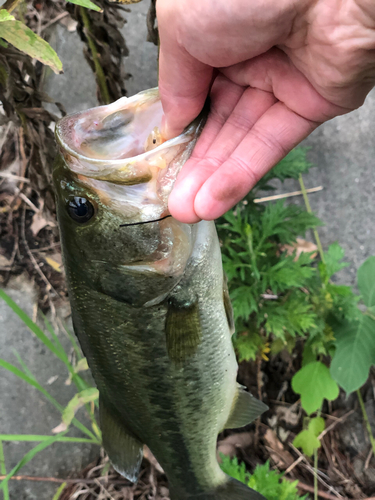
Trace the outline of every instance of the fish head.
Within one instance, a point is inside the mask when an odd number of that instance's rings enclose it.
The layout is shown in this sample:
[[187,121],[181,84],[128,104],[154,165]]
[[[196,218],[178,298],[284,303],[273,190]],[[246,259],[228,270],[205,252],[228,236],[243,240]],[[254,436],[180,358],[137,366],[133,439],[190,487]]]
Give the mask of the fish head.
[[123,98],[113,104],[92,109],[63,118],[56,127],[56,136],[60,153],[55,165],[53,177],[57,201],[57,212],[68,281],[84,283],[89,288],[136,306],[154,303],[167,294],[181,278],[193,247],[195,230],[194,226],[181,223],[171,217],[167,207],[168,196],[179,171],[190,155],[202,125],[201,118],[194,122],[180,136],[166,141],[160,132],[163,113],[158,93],[155,89],[128,98]]

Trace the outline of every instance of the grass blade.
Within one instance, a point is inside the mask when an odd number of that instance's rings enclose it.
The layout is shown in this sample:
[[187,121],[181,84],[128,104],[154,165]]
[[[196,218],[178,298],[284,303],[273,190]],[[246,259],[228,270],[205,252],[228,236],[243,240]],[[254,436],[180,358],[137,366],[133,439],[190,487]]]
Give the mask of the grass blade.
[[[5,459],[3,447],[1,439],[0,441],[0,472],[2,475],[6,475],[7,474],[6,472]],[[8,485],[9,484],[6,484],[3,489],[3,494],[4,500],[10,500]]]
[[32,320],[1,288],[0,290],[0,296],[8,305],[13,311],[24,323],[35,335],[50,351],[68,367],[69,371],[74,370],[69,361],[65,351],[62,351],[58,348],[54,344],[41,329],[38,325],[35,324]]
[[[9,442],[43,442],[49,439],[54,436],[46,435],[38,435],[8,434],[0,434],[0,441]],[[66,443],[81,443],[98,444],[97,441],[93,442],[93,440],[88,438],[68,437],[62,436],[56,441]],[[0,451],[0,463],[1,461],[1,449]],[[3,476],[7,472],[2,472]]]
[[27,453],[24,456],[18,463],[6,476],[0,484],[0,491],[5,489],[7,487],[9,479],[14,475],[25,465],[33,459],[35,455],[46,448],[51,445],[58,440],[61,436],[65,434],[65,432],[51,437],[45,441],[40,443]]
[[[40,391],[47,399],[54,406],[62,413],[65,408],[57,402],[49,393],[46,389],[45,389],[37,382],[35,378],[27,375],[18,368],[4,360],[0,358],[0,366],[6,369],[23,380],[30,385],[34,387]],[[75,417],[71,423],[80,430],[87,435],[94,441],[99,443],[97,437],[78,420]]]
[[65,323],[62,322],[63,327],[72,345],[77,357],[78,361],[82,359],[83,357],[81,351],[77,342],[73,334],[70,332]]
[[52,499],[53,500],[59,500],[61,494],[65,488],[67,484],[66,482],[65,482],[61,484]]

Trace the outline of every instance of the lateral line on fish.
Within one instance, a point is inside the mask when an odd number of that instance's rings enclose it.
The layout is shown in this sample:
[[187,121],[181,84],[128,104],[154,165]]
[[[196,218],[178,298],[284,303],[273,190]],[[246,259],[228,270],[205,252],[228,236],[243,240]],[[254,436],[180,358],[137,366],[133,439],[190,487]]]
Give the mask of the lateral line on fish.
[[120,227],[124,227],[128,226],[139,225],[156,222],[161,221],[169,217],[173,217],[170,215],[168,215],[161,218],[153,220],[147,221],[138,222],[134,223],[125,224],[121,224]]

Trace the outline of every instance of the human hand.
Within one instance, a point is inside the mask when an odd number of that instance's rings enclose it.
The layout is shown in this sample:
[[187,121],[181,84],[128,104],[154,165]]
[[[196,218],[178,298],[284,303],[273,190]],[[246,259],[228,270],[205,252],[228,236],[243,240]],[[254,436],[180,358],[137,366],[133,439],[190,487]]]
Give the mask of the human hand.
[[161,46],[160,55],[159,88],[165,114],[165,134],[175,136],[198,115],[209,92],[211,99],[211,111],[206,125],[189,161],[183,166],[169,199],[169,208],[172,215],[182,222],[192,223],[202,219],[211,220],[220,216],[245,196],[262,176],[320,124],[336,116],[347,113],[360,106],[375,83],[375,3],[371,0],[267,0],[158,0],[157,5]]

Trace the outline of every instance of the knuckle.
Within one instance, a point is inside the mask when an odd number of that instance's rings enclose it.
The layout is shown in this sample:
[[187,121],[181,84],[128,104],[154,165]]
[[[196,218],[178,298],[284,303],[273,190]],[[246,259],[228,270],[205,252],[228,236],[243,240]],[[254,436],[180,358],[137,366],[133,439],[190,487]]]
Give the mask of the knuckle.
[[256,129],[255,128],[252,130],[252,134],[258,143],[264,147],[269,151],[270,151],[274,154],[276,151],[277,156],[282,157],[286,156],[289,152],[289,149],[285,146],[275,137],[268,133],[263,132],[260,128]]

